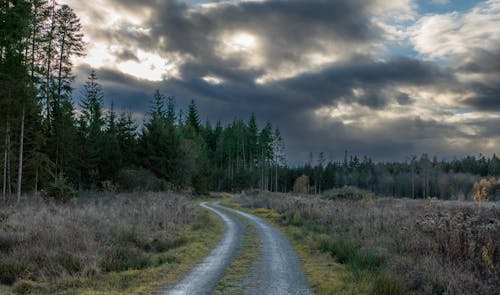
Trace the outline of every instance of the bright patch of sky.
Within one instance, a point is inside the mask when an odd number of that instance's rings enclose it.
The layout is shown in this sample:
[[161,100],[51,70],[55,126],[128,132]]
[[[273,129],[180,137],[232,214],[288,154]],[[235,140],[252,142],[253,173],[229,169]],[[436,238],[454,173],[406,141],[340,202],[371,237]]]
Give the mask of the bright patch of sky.
[[[421,18],[426,16],[453,13],[466,13],[484,1],[474,0],[417,0],[418,14],[415,19],[405,20],[401,22],[393,21],[388,23],[398,30],[399,34],[394,38],[399,38],[398,42],[394,42],[391,46],[387,46],[386,56],[400,55],[415,58],[419,56],[419,52],[415,50],[414,45],[409,42],[408,37],[408,29],[421,19]],[[440,63],[443,61],[438,59],[436,62]]]

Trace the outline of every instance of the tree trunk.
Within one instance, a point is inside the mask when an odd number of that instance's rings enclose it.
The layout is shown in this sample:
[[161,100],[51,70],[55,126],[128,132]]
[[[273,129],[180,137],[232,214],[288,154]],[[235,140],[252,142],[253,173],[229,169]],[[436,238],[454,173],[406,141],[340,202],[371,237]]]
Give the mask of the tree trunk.
[[25,110],[24,106],[22,111],[21,126],[20,142],[19,153],[18,174],[17,199],[18,204],[19,203],[21,198],[22,190],[22,184],[23,164],[23,160],[24,140],[24,136],[25,116]]
[[6,129],[5,141],[4,156],[4,162],[3,181],[3,190],[2,194],[4,201],[7,201],[7,184],[8,164],[9,148],[9,137],[10,127],[8,122],[7,120]]
[[47,48],[47,57],[46,80],[47,86],[46,92],[47,114],[47,118],[49,122],[48,128],[51,129],[51,125],[50,120],[51,115],[50,102],[52,94],[52,87],[51,83],[52,79],[52,62],[51,64],[52,58],[52,45],[54,37],[55,23],[55,0],[52,1],[51,16],[51,20],[49,38],[49,42]]
[[278,166],[276,163],[275,170],[275,192],[278,192]]
[[35,179],[34,188],[34,192],[37,197],[38,194],[38,182],[39,172],[39,168],[37,167],[35,171]]

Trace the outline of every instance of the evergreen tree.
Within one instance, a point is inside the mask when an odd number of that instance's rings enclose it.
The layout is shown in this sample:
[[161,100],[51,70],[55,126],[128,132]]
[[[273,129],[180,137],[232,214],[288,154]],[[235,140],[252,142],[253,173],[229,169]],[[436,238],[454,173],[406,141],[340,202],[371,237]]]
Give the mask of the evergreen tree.
[[186,127],[188,130],[188,132],[195,132],[193,133],[197,135],[200,133],[201,129],[199,116],[197,108],[195,103],[193,99],[188,107],[188,111],[186,121]]
[[100,85],[97,81],[98,80],[96,72],[92,70],[85,85],[82,90],[81,97],[81,101],[80,105],[82,114],[79,122],[81,150],[80,163],[80,175],[83,182],[91,185],[91,187],[95,187],[98,181],[102,175],[100,175],[102,168],[99,164],[102,158],[103,144],[104,118],[102,108],[104,94]]

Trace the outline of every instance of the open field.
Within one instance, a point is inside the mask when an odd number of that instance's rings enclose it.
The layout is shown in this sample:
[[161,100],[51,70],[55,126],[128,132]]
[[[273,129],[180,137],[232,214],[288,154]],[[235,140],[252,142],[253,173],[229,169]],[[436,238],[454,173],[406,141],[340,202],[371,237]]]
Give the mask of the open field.
[[[431,200],[383,199],[370,198],[357,201],[337,200],[324,200],[317,197],[274,194],[262,194],[254,196],[242,196],[237,199],[238,203],[249,208],[262,208],[274,210],[253,210],[281,225],[291,239],[302,258],[309,283],[318,293],[327,294],[493,294],[498,291],[500,267],[500,207],[494,203],[477,204],[462,202],[447,202]],[[325,264],[326,259],[318,259],[325,254],[331,254],[336,263]]]
[[161,194],[123,195],[109,197],[99,196],[75,199],[66,204],[45,202],[40,199],[32,199],[17,206],[5,206],[0,209],[0,293],[23,293],[32,292],[46,294],[91,294],[95,293],[118,294],[149,293],[166,285],[176,282],[213,248],[222,234],[222,224],[217,218],[198,208],[196,203],[183,196],[172,193]]

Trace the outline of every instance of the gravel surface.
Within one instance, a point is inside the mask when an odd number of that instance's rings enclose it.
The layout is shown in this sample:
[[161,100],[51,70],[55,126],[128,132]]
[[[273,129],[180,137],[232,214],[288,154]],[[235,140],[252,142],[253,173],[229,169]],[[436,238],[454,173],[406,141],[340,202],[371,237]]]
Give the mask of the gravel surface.
[[195,294],[210,294],[213,290],[216,284],[222,277],[226,269],[233,261],[238,250],[242,244],[244,231],[241,222],[235,217],[208,206],[205,202],[200,205],[216,214],[224,221],[225,229],[222,239],[203,261],[201,262],[182,279],[178,284],[167,290],[162,294],[171,295],[184,294],[188,295]]
[[247,219],[257,228],[261,245],[262,252],[258,261],[257,261],[252,274],[249,274],[249,279],[255,282],[245,284],[246,286],[242,292],[246,294],[268,294],[272,295],[289,294],[313,294],[307,285],[298,255],[296,254],[287,238],[276,228],[262,219],[250,214],[237,210],[218,205],[213,205],[217,208],[223,209],[240,215]]
[[195,267],[181,282],[169,289],[164,294],[210,294],[227,269],[234,259],[243,242],[244,227],[241,221],[233,215],[241,216],[257,229],[262,250],[259,258],[241,286],[240,290],[234,290],[239,294],[278,295],[285,294],[300,295],[313,294],[307,285],[300,261],[286,237],[277,229],[262,219],[247,213],[220,205],[216,202],[209,206],[203,202],[201,206],[217,214],[223,221],[226,228],[222,239],[219,243],[202,262]]

